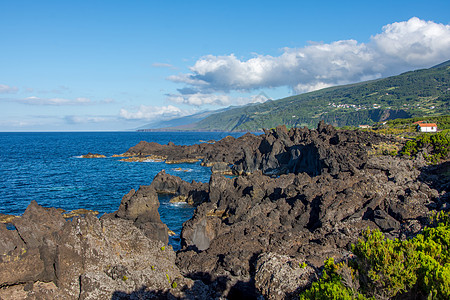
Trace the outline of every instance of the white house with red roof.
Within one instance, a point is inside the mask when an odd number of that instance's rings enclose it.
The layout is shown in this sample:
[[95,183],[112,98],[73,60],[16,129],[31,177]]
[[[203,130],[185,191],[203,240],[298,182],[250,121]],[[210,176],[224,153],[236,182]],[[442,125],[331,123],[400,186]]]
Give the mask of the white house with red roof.
[[437,132],[437,124],[433,123],[420,123],[418,124],[417,125],[417,130],[420,132]]

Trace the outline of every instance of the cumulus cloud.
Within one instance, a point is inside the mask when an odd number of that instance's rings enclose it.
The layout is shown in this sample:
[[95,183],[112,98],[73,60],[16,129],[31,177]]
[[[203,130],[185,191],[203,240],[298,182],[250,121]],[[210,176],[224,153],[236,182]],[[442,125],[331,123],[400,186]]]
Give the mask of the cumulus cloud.
[[155,106],[148,106],[142,105],[135,111],[129,111],[122,108],[119,113],[120,117],[129,120],[152,120],[156,119],[160,120],[169,119],[182,116],[188,114],[179,108],[175,106],[171,105],[159,107]]
[[347,40],[326,44],[313,44],[300,49],[284,49],[282,55],[277,57],[261,55],[245,61],[241,61],[232,54],[228,56],[218,56],[208,55],[198,60],[191,69],[192,74],[184,74],[168,77],[175,82],[181,82],[209,92],[218,91],[228,92],[232,90],[245,91],[256,89],[286,86],[303,91],[316,87],[328,86],[353,81],[357,81],[372,74],[380,76],[381,67],[374,63],[375,53],[364,44],[359,44],[353,40]]
[[0,94],[10,94],[15,93],[19,90],[18,89],[17,87],[12,87],[4,84],[0,84]]
[[91,102],[92,101],[88,98],[80,97],[74,99],[58,98],[42,98],[34,96],[30,96],[32,97],[28,97],[20,99],[14,99],[15,102],[17,102],[30,105],[48,105],[52,106],[73,105],[81,105],[90,104]]
[[[247,60],[240,60],[234,54],[223,56],[206,55],[198,60],[190,69],[191,73],[174,75],[167,78],[172,81],[187,84],[187,89],[196,90],[196,93],[185,94],[180,91],[180,95],[170,95],[169,100],[176,102],[194,105],[207,104],[227,105],[232,100],[225,94],[231,91],[249,91],[257,89],[287,86],[297,93],[315,90],[330,86],[374,79],[395,74],[399,72],[416,68],[427,67],[441,62],[450,58],[450,26],[429,21],[425,21],[414,17],[407,21],[388,24],[382,28],[382,32],[371,37],[370,43],[361,43],[355,40],[343,40],[330,43],[310,43],[307,47],[297,48],[283,48],[281,56],[259,55]],[[211,93],[218,93],[226,93],[216,96]]]
[[387,25],[383,27],[383,32],[372,37],[372,41],[375,49],[379,52],[380,56],[386,59],[386,62],[393,63],[397,60],[409,66],[427,66],[431,64],[439,63],[450,58],[450,25],[437,24],[431,21],[426,21],[414,17],[405,22],[398,22]]

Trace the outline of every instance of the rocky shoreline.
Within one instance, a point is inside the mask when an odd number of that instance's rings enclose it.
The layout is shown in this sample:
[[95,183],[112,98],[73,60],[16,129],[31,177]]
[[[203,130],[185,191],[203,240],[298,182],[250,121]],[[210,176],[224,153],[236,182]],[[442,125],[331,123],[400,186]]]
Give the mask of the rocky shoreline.
[[[44,208],[32,201],[22,217],[9,219],[10,227],[0,223],[0,299],[177,299],[292,299],[316,279],[326,258],[333,257],[338,261],[351,257],[350,246],[365,228],[379,229],[390,238],[405,238],[413,236],[422,230],[431,211],[449,209],[449,179],[440,175],[450,164],[448,160],[437,166],[429,166],[420,157],[413,160],[394,156],[377,154],[378,145],[401,145],[404,141],[367,132],[338,130],[321,122],[316,130],[278,127],[258,136],[247,134],[237,139],[228,136],[220,141],[189,146],[165,145],[141,142],[120,156],[143,159],[160,158],[168,162],[199,161],[212,169],[210,183],[187,182],[161,171],[149,186],[142,186],[124,196],[118,211],[98,218],[89,213],[65,220],[59,210]],[[157,193],[172,194],[172,201],[182,201],[197,206],[193,217],[184,223],[181,235],[182,249],[175,253],[168,244],[168,229],[159,218]],[[222,174],[237,175],[230,178]]]

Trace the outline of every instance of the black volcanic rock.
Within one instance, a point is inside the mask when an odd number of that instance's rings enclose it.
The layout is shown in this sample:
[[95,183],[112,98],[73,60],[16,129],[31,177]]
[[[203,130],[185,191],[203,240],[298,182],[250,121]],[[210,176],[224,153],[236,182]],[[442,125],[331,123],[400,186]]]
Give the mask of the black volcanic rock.
[[65,223],[65,221],[60,212],[53,208],[45,208],[38,205],[36,201],[32,201],[25,211],[22,217],[13,219],[14,230],[3,229],[4,233],[3,239],[8,239],[4,245],[4,255],[1,260],[0,270],[7,273],[0,276],[0,286],[6,284],[14,284],[31,281],[50,281],[55,279],[53,264],[55,257],[57,238],[57,233]]
[[[404,238],[417,233],[425,224],[429,209],[439,204],[446,195],[420,179],[427,178],[423,160],[410,160],[397,157],[370,155],[372,145],[380,143],[393,143],[399,141],[368,132],[341,131],[320,123],[317,130],[277,128],[266,132],[259,140],[257,147],[249,148],[244,146],[242,158],[233,163],[233,170],[246,176],[228,178],[213,174],[210,181],[206,201],[198,206],[193,218],[184,224],[182,234],[182,250],[177,253],[177,264],[185,275],[211,282],[220,278],[227,278],[226,294],[235,292],[239,282],[246,282],[245,288],[253,286],[255,294],[262,293],[268,298],[281,299],[287,295],[273,296],[262,284],[254,285],[258,258],[264,253],[285,256],[306,262],[315,269],[320,268],[327,257],[332,256],[338,260],[343,259],[349,254],[349,246],[356,241],[363,229],[378,228],[391,238]],[[278,278],[282,272],[274,268],[272,278]],[[284,286],[280,285],[274,289],[282,290]],[[266,269],[263,278],[269,276]]]
[[152,142],[148,142],[142,141],[125,152],[122,156],[153,156],[164,157],[168,163],[196,160],[201,159],[205,165],[211,166],[212,164],[219,163],[233,164],[233,163],[242,159],[244,151],[250,151],[251,153],[256,150],[257,145],[259,145],[261,138],[249,133],[237,138],[228,136],[213,144],[209,143],[196,144],[189,146],[180,146],[170,143],[166,145],[162,145]]
[[288,131],[283,125],[272,130],[266,130],[256,151],[249,149],[244,149],[243,159],[234,162],[233,170],[237,173],[251,173],[260,169],[264,174],[275,175],[290,173],[307,173],[313,176],[326,172],[335,175],[341,172],[353,172],[362,166],[367,158],[368,143],[377,143],[391,140],[373,133],[348,131],[338,131],[331,126],[320,123],[317,130],[309,130],[305,128],[294,128]]
[[148,143],[143,141],[128,150],[124,155],[157,156],[166,157],[168,162],[180,161],[194,159],[201,159],[204,165],[212,167],[212,172],[217,173],[242,175],[260,171],[267,175],[277,175],[291,173],[307,173],[313,176],[319,175],[324,172],[336,175],[341,172],[356,172],[367,160],[367,152],[371,144],[376,144],[382,142],[393,142],[391,138],[384,137],[374,133],[359,131],[343,131],[321,122],[316,130],[310,130],[306,128],[293,128],[289,130],[283,125],[271,130],[265,130],[263,135],[258,136],[248,133],[236,139],[229,136],[213,144],[205,143],[188,146],[178,146],[171,143],[163,146],[153,142]]
[[83,218],[76,218],[71,222],[66,223],[63,229],[58,249],[55,267],[57,275],[57,285],[62,292],[70,298],[95,299],[111,299],[119,290],[125,294],[138,290],[144,286],[147,294],[156,297],[159,291],[170,291],[172,280],[181,286],[190,283],[183,278],[174,264],[175,256],[171,248],[164,249],[165,244],[160,241],[148,238],[146,234],[133,225],[132,221],[116,218],[108,218],[100,219],[90,216]]
[[[282,299],[291,298],[296,299],[295,295],[296,291],[306,288],[315,278],[316,273],[313,267],[307,266],[302,266],[300,261],[291,257],[284,255],[280,255],[275,253],[267,252],[258,256],[255,271],[255,285],[256,287],[266,299]],[[273,271],[277,269],[277,273]]]
[[64,225],[65,221],[60,212],[54,208],[45,208],[37,204],[36,200],[31,202],[21,218],[17,218],[13,220],[13,225],[16,227],[17,231],[21,238],[28,247],[37,247],[43,243],[44,239],[52,235],[52,233],[57,231]]
[[[263,253],[269,252],[292,257],[305,262],[312,267],[319,268],[327,257],[332,256],[339,260],[348,255],[349,244],[355,242],[362,230],[368,228],[378,228],[390,237],[403,237],[417,232],[424,225],[423,221],[429,210],[427,206],[437,200],[438,192],[421,183],[417,184],[417,179],[420,173],[417,169],[389,169],[388,173],[376,164],[384,160],[377,158],[367,158],[373,168],[361,167],[355,172],[343,172],[335,176],[325,173],[312,177],[305,173],[282,175],[276,178],[255,174],[231,179],[219,176],[212,176],[210,183],[209,200],[198,206],[193,218],[184,224],[182,234],[182,250],[177,253],[177,264],[186,275],[201,274],[208,274],[208,280],[223,277],[229,278],[230,282],[250,282],[255,275],[255,260]],[[397,183],[390,179],[395,178],[396,172],[403,173]],[[278,276],[278,269],[273,269],[273,276]],[[393,161],[403,161],[399,158],[386,158]],[[410,195],[420,195],[411,199]],[[406,163],[413,165],[412,161]]]
[[[183,276],[175,264],[175,254],[171,247],[160,240],[167,240],[167,228],[160,220],[157,211],[158,203],[155,191],[149,187],[141,187],[137,192],[132,191],[125,196],[118,211],[113,214],[106,215],[99,219],[91,214],[65,221],[58,209],[41,207],[34,201],[30,204],[22,217],[14,219],[15,229],[7,229],[5,225],[0,224],[0,250],[0,299],[94,299],[175,298],[194,299],[196,294],[204,299],[212,297],[214,293],[201,282],[195,282]],[[165,239],[160,235],[166,233]]]
[[[394,139],[367,132],[338,130],[321,122],[316,130],[295,128],[288,130],[283,126],[267,131],[261,136],[247,134],[237,139],[229,137],[215,143],[189,146],[163,145],[141,142],[126,153],[133,155],[159,155],[171,160],[200,159],[214,170],[209,183],[186,182],[163,171],[156,176],[150,186],[142,186],[124,196],[118,211],[98,219],[91,215],[65,222],[56,210],[43,208],[32,202],[23,217],[14,219],[15,231],[0,225],[0,250],[4,251],[0,259],[0,299],[22,295],[35,298],[98,299],[172,298],[201,299],[222,298],[238,299],[243,298],[296,299],[300,291],[311,283],[320,271],[326,257],[333,257],[338,261],[348,259],[350,246],[366,228],[379,229],[388,237],[403,239],[417,234],[427,223],[427,216],[433,209],[448,209],[448,177],[439,175],[448,171],[448,161],[436,166],[427,166],[420,157],[414,160],[373,154],[372,147],[379,144],[402,143]],[[167,245],[167,228],[160,220],[158,210],[158,193],[167,193],[197,206],[193,217],[184,223],[181,235],[182,249],[175,254]],[[245,175],[230,178],[220,175],[230,172]]]
[[[135,226],[139,228],[151,239],[156,239],[168,244],[168,227],[160,220],[160,216],[158,211],[159,203],[156,190],[149,186],[142,186],[136,191],[133,189],[126,195],[123,198],[117,212],[113,213],[114,217],[132,221]],[[111,217],[111,214],[104,217]]]
[[155,176],[150,186],[152,188],[159,194],[166,194],[173,195],[173,198],[178,198],[177,202],[184,202],[188,203],[192,205],[196,205],[201,203],[207,200],[207,193],[208,185],[204,183],[194,181],[194,180],[190,183],[181,180],[181,178],[165,173],[165,170],[162,170]]

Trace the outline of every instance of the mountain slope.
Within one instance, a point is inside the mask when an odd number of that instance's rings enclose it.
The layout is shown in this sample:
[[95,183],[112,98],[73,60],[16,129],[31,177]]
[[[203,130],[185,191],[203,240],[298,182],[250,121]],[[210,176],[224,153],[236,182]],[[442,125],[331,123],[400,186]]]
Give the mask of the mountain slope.
[[419,116],[450,114],[450,60],[432,68],[413,71],[382,79],[330,88],[258,104],[249,105],[214,114],[190,126],[190,130],[218,130],[241,131],[255,131],[264,128],[271,128],[284,123],[289,127],[300,127],[304,126],[313,127],[321,120],[336,126],[368,124],[386,120]]

